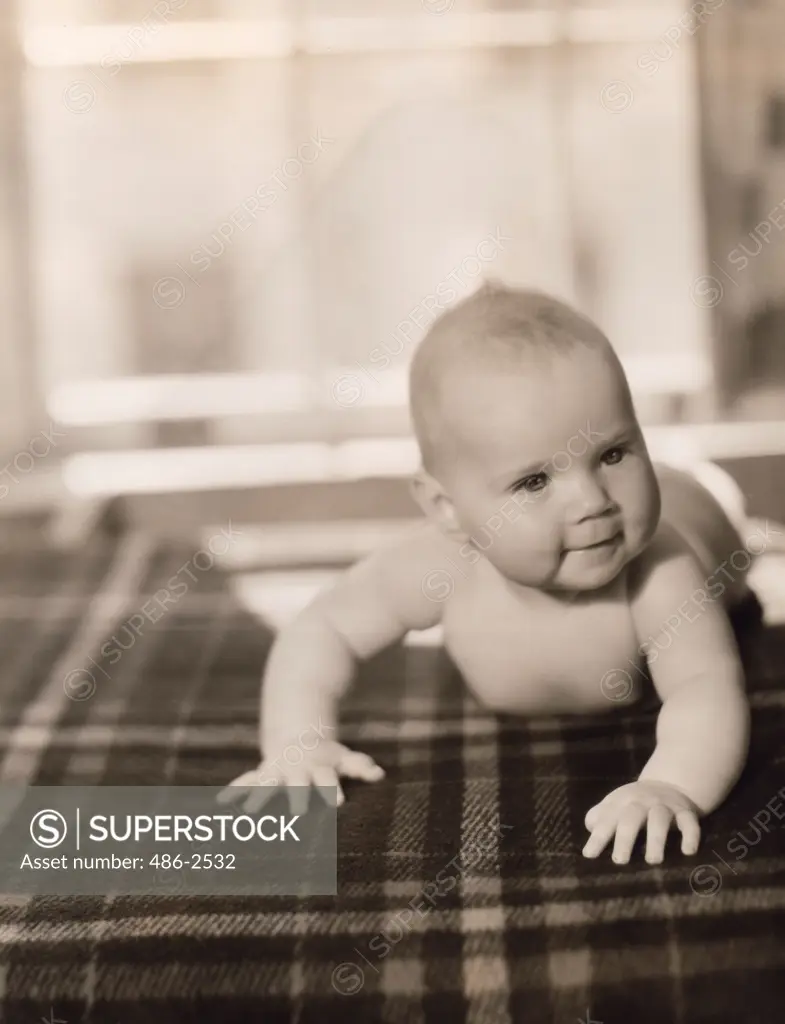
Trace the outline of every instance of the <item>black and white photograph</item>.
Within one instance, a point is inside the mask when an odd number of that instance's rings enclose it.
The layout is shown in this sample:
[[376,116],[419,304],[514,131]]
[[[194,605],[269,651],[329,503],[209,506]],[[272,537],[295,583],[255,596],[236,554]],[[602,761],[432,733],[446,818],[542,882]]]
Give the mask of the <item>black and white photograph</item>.
[[0,1023],[15,1024],[775,1024],[785,1005],[785,8],[779,0],[3,0],[0,4],[0,694]]

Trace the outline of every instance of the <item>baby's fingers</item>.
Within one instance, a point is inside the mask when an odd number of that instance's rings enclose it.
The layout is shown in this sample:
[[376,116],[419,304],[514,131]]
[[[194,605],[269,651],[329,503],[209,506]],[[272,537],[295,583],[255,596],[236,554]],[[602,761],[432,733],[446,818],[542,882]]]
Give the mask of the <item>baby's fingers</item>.
[[614,817],[603,817],[598,821],[582,851],[583,855],[588,858],[596,858],[605,848],[613,836],[616,830],[616,822]]
[[312,780],[310,770],[303,766],[289,768],[286,781],[288,792],[288,801],[292,815],[305,815],[308,810]]
[[242,790],[258,786],[261,778],[260,770],[258,768],[242,774],[232,781],[217,794],[216,801],[221,804],[225,804],[237,799],[243,795]]
[[336,772],[333,768],[326,766],[314,766],[313,771],[313,782],[316,787],[326,788],[335,790],[335,797],[334,795],[335,806],[340,806],[344,803],[345,797]]
[[593,831],[599,822],[604,809],[603,806],[604,801],[601,802],[593,806],[587,813],[584,820],[584,824],[586,829],[591,832]]
[[676,824],[682,835],[682,841],[681,850],[684,855],[692,856],[697,852],[700,841],[700,825],[696,814],[690,810],[681,810],[676,815]]
[[244,813],[252,815],[258,813],[271,800],[282,784],[282,781],[275,779],[266,779],[261,782],[257,776],[257,782],[248,788],[247,797],[242,806]]
[[343,776],[368,782],[378,781],[384,777],[384,770],[370,757],[364,753],[347,750],[340,760],[338,771]]
[[617,864],[625,864],[629,862],[633,847],[641,828],[647,817],[648,809],[640,804],[633,803],[625,807],[620,816],[617,827],[612,859]]
[[[240,777],[222,792],[218,798],[220,802],[226,802],[231,799],[232,788],[236,786],[241,787],[245,790],[242,810],[248,814],[256,814],[268,803],[285,781],[276,774],[274,776],[266,767],[264,762],[256,769]],[[226,794],[226,800],[220,799]]]
[[657,804],[650,810],[648,820],[645,859],[648,864],[662,864],[668,834],[673,818],[673,814],[670,808],[663,804]]

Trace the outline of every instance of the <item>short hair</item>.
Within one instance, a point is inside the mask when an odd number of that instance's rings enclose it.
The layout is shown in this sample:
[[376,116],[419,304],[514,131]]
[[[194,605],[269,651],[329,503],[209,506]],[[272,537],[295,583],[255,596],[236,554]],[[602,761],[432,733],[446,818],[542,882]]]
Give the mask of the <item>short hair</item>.
[[424,468],[433,473],[443,436],[443,400],[448,367],[469,373],[478,364],[520,368],[524,356],[540,360],[567,353],[578,346],[602,349],[615,355],[605,335],[591,320],[566,303],[541,291],[509,287],[497,281],[489,281],[474,293],[441,315],[433,324],[415,351],[410,367],[409,382],[410,413]]

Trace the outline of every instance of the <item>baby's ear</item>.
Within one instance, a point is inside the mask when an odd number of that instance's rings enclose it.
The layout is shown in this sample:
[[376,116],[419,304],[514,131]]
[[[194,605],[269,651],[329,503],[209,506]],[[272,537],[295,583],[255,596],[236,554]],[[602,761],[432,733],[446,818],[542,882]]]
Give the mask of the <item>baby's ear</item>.
[[440,483],[426,471],[421,468],[412,479],[410,485],[411,493],[418,505],[426,516],[440,527],[444,533],[458,540],[465,540],[466,536],[459,523],[453,503]]

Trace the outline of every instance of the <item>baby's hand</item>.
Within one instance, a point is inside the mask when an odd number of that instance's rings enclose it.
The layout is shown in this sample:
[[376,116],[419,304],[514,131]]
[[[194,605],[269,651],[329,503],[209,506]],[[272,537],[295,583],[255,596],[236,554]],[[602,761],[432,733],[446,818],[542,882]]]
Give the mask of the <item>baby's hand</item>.
[[643,825],[647,828],[646,861],[651,864],[662,863],[668,833],[674,818],[676,825],[682,833],[682,854],[692,855],[697,852],[700,836],[697,808],[682,792],[669,784],[652,781],[637,781],[614,790],[586,814],[585,824],[591,835],[583,850],[583,855],[588,858],[598,857],[615,833],[615,840],[612,857],[616,864],[628,864],[637,835]]
[[[279,788],[294,787],[289,789],[289,801],[292,814],[305,814],[308,807],[310,786],[335,787],[337,806],[341,805],[345,798],[339,782],[339,775],[374,783],[384,777],[384,770],[367,755],[353,751],[338,742],[323,740],[315,749],[304,753],[303,760],[294,765],[287,762],[282,755],[265,758],[259,767],[238,777],[217,795],[218,802],[226,803],[241,795],[248,795],[242,808],[246,813],[255,814],[264,806]],[[282,751],[289,749],[285,744]]]

